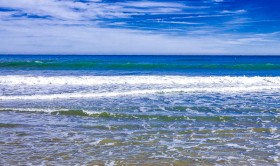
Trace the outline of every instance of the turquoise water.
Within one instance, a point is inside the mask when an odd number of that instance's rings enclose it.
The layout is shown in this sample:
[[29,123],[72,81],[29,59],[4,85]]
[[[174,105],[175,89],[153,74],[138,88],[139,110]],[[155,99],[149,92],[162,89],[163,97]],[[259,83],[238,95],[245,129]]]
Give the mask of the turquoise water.
[[[250,56],[37,56],[15,56],[0,56],[0,67],[2,75],[7,73],[5,72],[28,73],[36,73],[45,75],[46,73],[50,73],[58,75],[67,75],[75,73],[77,75],[130,75],[143,75],[147,74],[158,75],[199,75],[203,76],[207,75],[240,76],[246,75],[247,76],[280,76],[280,58],[276,56],[256,56],[258,57]],[[64,70],[67,73],[63,73]]]
[[239,57],[235,56],[21,56],[9,55],[0,57],[0,161],[1,165],[70,165],[74,164],[83,165],[201,165],[277,165],[280,161],[280,102],[280,57],[250,56]]

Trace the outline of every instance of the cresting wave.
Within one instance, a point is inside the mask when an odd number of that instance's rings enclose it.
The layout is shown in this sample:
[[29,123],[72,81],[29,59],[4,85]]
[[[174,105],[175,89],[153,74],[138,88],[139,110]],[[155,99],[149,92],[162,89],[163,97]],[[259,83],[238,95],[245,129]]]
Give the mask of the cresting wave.
[[[0,111],[4,111],[8,112],[9,111],[22,112],[47,113],[53,115],[79,116],[96,118],[100,118],[121,119],[129,119],[133,120],[140,119],[160,120],[161,121],[209,121],[220,122],[231,121],[242,116],[248,118],[257,118],[254,116],[249,116],[243,115],[239,116],[225,115],[213,115],[209,116],[209,115],[205,116],[197,115],[175,116],[171,115],[149,114],[130,114],[122,113],[100,112],[93,111],[77,110],[59,110],[37,109],[26,109],[22,108],[14,109],[3,108],[5,109],[0,109]],[[278,121],[278,117],[272,116],[275,117]]]
[[245,77],[215,76],[206,77],[200,76],[193,77],[187,76],[48,76],[34,76],[12,75],[7,76],[0,76],[0,85],[35,85],[80,85],[89,86],[100,85],[123,84],[129,84],[134,85],[143,84],[152,85],[156,84],[160,85],[164,85],[168,84],[173,85],[194,85],[204,87],[237,87],[260,86],[280,86],[280,77],[261,77],[257,76],[253,77]]
[[[280,92],[280,77],[231,77],[227,76],[203,77],[173,76],[48,76],[23,76],[11,75],[9,76],[0,76],[0,92],[4,92],[0,96],[0,100],[46,100],[61,99],[84,98],[105,98],[124,96],[163,95],[161,94],[198,93],[232,93],[255,92],[261,92],[263,91],[276,93]],[[20,92],[19,86],[24,87],[23,89],[34,92],[31,94],[25,94]],[[83,87],[88,87],[87,90],[83,90]],[[52,91],[52,89],[57,89],[60,91]],[[69,89],[75,89],[70,92]],[[6,90],[10,91],[8,94]],[[46,92],[45,89],[49,89]]]
[[280,91],[280,86],[254,86],[252,87],[224,87],[220,88],[216,87],[210,88],[181,88],[163,89],[135,90],[136,91],[115,92],[93,93],[79,93],[81,92],[75,93],[53,94],[31,95],[22,95],[4,96],[0,96],[0,100],[47,100],[62,99],[93,98],[115,97],[126,96],[135,96],[156,94],[177,93],[236,93],[251,92],[272,91]]

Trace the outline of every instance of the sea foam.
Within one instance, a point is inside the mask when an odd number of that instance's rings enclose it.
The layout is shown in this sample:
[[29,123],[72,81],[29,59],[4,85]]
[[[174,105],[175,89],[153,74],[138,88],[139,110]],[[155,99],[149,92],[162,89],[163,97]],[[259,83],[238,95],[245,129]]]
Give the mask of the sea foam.
[[202,77],[204,76],[197,76],[193,77],[189,76],[48,76],[50,77],[44,76],[29,76],[13,75],[8,76],[0,76],[0,85],[51,85],[49,84],[56,85],[84,85],[88,86],[91,85],[114,84],[166,84],[197,85],[197,84],[202,85],[209,85],[216,86],[214,85],[234,86],[241,85],[239,86],[268,85],[280,86],[280,77],[261,77],[257,76],[253,77],[244,77],[216,76]]
[[[90,98],[111,97],[126,96],[153,95],[155,94],[160,95],[168,93],[215,93],[232,93],[255,92],[267,91],[275,93],[280,92],[280,77],[234,77],[224,76],[206,77],[174,76],[54,76],[50,77],[44,76],[19,76],[14,75],[10,76],[0,76],[0,87],[5,90],[6,94],[0,95],[0,100],[40,100],[59,99],[82,98]],[[28,94],[22,93],[24,89],[32,92],[32,94]],[[17,87],[21,86],[22,91]],[[89,87],[86,89],[82,89],[85,87]],[[51,90],[56,89],[56,92]],[[8,90],[12,93],[7,93]]]

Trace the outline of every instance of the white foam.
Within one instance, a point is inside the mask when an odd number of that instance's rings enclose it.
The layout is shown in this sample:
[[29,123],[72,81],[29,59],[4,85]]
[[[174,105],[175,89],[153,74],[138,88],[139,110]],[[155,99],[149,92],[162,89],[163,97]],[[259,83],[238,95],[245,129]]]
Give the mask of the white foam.
[[136,96],[143,95],[155,94],[176,93],[232,93],[239,92],[237,93],[249,92],[253,92],[268,91],[266,90],[273,91],[280,91],[280,86],[271,87],[263,86],[253,86],[251,87],[229,87],[215,88],[217,87],[209,88],[182,88],[162,89],[158,89],[140,90],[136,90],[120,92],[111,92],[93,93],[95,92],[89,93],[71,93],[55,94],[51,94],[29,95],[18,95],[0,96],[0,100],[51,100],[55,99],[88,98],[95,98],[110,97],[129,96],[138,95]]
[[[60,99],[83,98],[90,98],[111,97],[126,96],[141,95],[173,93],[232,93],[255,92],[260,92],[264,91],[276,93],[280,92],[280,77],[232,77],[226,76],[204,77],[174,76],[53,76],[49,77],[45,76],[23,76],[12,75],[8,76],[0,76],[0,100],[47,100]],[[82,86],[87,86],[86,90],[80,87]],[[106,85],[105,89],[102,85]]]
[[202,77],[176,76],[52,76],[48,77],[44,76],[32,76],[12,75],[7,76],[0,76],[0,85],[53,85],[83,85],[88,86],[110,84],[147,84],[151,85],[156,84],[162,85],[163,84],[167,84],[174,85],[172,84],[187,85],[198,85],[205,86],[209,85],[214,86],[220,85],[227,86],[247,86],[270,85],[275,85],[280,86],[280,77],[234,77],[224,76]]
[[249,148],[245,146],[241,146],[237,144],[229,143],[225,145],[231,147],[241,149],[251,150],[253,148]]
[[[60,112],[64,111],[66,112],[72,109],[68,109],[54,108],[23,108],[17,107],[19,108],[0,108],[0,111],[11,111],[28,112],[32,112],[49,113],[53,113],[58,111]],[[99,112],[91,110],[81,110],[82,112],[88,114],[88,115],[99,114],[103,112]]]

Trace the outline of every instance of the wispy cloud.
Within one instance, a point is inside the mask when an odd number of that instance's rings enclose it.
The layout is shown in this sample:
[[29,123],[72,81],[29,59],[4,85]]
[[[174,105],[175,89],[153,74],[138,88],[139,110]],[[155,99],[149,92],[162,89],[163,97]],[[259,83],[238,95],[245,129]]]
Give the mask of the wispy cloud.
[[246,13],[246,10],[242,9],[243,10],[238,10],[232,11],[228,10],[224,10],[220,13],[225,14],[241,14]]
[[15,9],[19,12],[31,14],[41,15],[47,15],[57,19],[70,20],[85,20],[97,18],[127,17],[128,16],[141,14],[160,13],[170,13],[183,11],[181,10],[188,7],[183,4],[171,2],[154,2],[150,1],[126,2],[112,2],[92,1],[88,2],[68,1],[46,0],[42,1],[34,0],[24,0],[26,1],[18,0],[11,1],[9,0],[0,0],[0,6],[7,8]]
[[[260,46],[266,45],[265,49],[274,54],[278,51],[278,38],[279,34],[274,32],[280,31],[276,29],[270,32],[253,32],[249,26],[254,26],[255,23],[270,21],[267,19],[253,17],[250,13],[250,9],[234,3],[234,1],[220,0],[178,1],[148,0],[140,1],[115,1],[89,0],[85,1],[73,0],[46,0],[42,1],[34,0],[0,0],[0,35],[2,40],[0,42],[0,53],[70,53],[101,54],[235,54],[239,54],[243,51],[250,53],[260,53]],[[246,46],[254,48],[258,44],[258,48],[250,49],[249,51],[242,48]],[[272,19],[275,23],[278,20]],[[230,4],[234,5],[231,9]]]
[[215,2],[223,2],[225,0],[212,0]]

